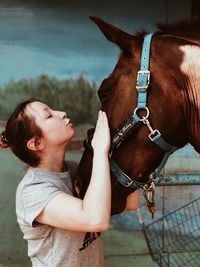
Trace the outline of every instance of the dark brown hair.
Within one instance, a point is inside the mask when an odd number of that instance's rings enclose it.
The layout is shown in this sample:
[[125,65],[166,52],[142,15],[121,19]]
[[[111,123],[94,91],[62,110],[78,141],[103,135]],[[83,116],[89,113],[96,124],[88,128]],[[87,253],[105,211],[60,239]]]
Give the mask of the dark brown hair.
[[1,147],[10,147],[14,154],[21,160],[29,165],[34,167],[39,164],[40,159],[36,152],[28,149],[27,146],[27,142],[33,137],[35,137],[35,141],[42,137],[42,132],[40,128],[36,125],[35,120],[32,116],[28,116],[26,113],[26,108],[28,104],[38,101],[41,102],[39,99],[31,98],[19,104],[15,109],[9,118],[6,125],[5,131],[1,135],[1,141],[5,144]]

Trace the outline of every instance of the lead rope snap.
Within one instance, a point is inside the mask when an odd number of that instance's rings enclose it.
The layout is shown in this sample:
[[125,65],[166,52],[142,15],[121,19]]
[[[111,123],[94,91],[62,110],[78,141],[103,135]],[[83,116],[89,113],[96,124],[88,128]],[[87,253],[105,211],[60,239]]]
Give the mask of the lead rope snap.
[[153,181],[148,185],[147,183],[143,188],[143,194],[147,202],[147,205],[148,209],[150,212],[152,216],[152,219],[154,219],[154,213],[156,212],[155,201],[154,202],[155,194],[155,183]]

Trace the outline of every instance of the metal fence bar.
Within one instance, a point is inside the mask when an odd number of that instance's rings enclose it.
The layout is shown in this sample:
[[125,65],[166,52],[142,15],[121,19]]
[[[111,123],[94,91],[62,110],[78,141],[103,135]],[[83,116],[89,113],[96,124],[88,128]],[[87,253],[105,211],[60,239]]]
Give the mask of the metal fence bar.
[[156,177],[155,184],[158,186],[172,186],[195,185],[200,185],[200,173],[184,173],[170,174],[166,173],[168,174],[161,174],[157,179]]

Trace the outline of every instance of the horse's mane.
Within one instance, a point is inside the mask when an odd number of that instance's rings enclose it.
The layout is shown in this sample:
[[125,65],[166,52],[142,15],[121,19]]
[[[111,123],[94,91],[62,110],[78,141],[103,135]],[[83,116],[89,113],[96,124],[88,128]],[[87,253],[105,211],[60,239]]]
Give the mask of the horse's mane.
[[164,34],[168,34],[183,37],[199,38],[198,39],[200,38],[200,18],[196,18],[194,19],[188,19],[180,20],[170,24],[160,23],[158,23],[156,24],[158,29]]
[[[172,35],[180,37],[187,37],[193,39],[200,39],[200,18],[197,18],[193,19],[187,19],[179,20],[169,24],[163,23],[156,23],[157,29],[158,29],[158,33],[163,34]],[[136,32],[136,33],[138,37],[142,37],[146,34],[149,33],[144,29],[140,29],[140,30]]]

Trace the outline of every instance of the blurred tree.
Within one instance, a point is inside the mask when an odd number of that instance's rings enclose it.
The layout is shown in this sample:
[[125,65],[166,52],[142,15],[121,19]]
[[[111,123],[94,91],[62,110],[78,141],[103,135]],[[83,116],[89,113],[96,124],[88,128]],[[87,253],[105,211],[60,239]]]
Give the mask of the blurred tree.
[[17,82],[12,80],[6,85],[2,88],[0,88],[0,120],[7,120],[8,117],[17,104],[29,98],[34,97],[40,100],[45,102],[53,108],[66,111],[68,115],[76,125],[86,123],[94,124],[97,116],[97,112],[99,108],[99,101],[97,95],[97,84],[93,81],[91,82],[86,79],[83,74],[80,74],[78,78],[74,79],[59,80],[54,77],[49,77],[46,75],[42,75],[34,79],[24,79]]

